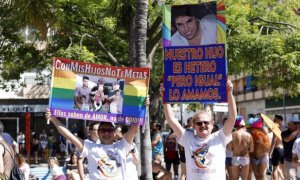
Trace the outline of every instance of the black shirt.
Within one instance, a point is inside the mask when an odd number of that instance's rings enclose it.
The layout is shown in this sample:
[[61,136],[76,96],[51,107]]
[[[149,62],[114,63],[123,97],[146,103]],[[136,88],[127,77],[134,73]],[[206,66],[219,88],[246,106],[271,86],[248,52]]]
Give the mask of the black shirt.
[[284,150],[284,157],[286,161],[290,161],[291,163],[292,159],[292,150],[294,142],[295,141],[297,137],[296,137],[290,141],[288,142],[284,141],[283,139],[292,134],[292,130],[291,132],[288,128],[288,130],[282,132],[281,134]]

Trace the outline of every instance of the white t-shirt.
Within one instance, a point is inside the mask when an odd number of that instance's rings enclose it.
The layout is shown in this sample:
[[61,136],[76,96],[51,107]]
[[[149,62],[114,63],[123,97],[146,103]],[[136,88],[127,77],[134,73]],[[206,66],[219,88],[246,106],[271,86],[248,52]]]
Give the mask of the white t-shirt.
[[[293,145],[292,152],[294,154],[298,157],[299,160],[300,158],[300,138],[297,138],[294,143]],[[297,174],[296,174],[299,179],[300,177],[300,166],[298,166],[297,169]]]
[[87,157],[88,160],[89,178],[92,179],[108,180],[107,179],[121,180],[125,179],[126,169],[126,156],[129,152],[131,147],[129,143],[123,138],[123,139],[111,145],[97,144],[93,142],[84,141],[84,146],[81,154],[83,157]]
[[55,166],[52,167],[50,171],[52,176],[56,176],[57,177],[61,175],[64,175],[64,173],[61,167],[55,165]]
[[[138,180],[138,176],[137,167],[135,163],[133,161],[133,156],[131,152],[130,152],[127,157],[126,162],[126,179],[131,180]],[[133,143],[131,147],[131,149],[135,148],[135,153],[134,153],[137,157],[138,155],[137,148],[135,144]]]
[[30,170],[30,166],[26,163],[23,164],[23,165],[18,168],[24,173],[25,179],[25,180],[29,180]]
[[202,139],[195,135],[191,132],[185,130],[183,134],[179,139],[178,143],[184,147],[185,149],[186,165],[187,169],[186,178],[188,180],[202,179],[206,179],[221,180],[226,178],[225,173],[225,160],[226,156],[225,154],[226,146],[232,139],[232,135],[226,136],[225,135],[222,129],[210,135],[206,139]]
[[[200,45],[217,44],[217,29],[216,16],[211,14],[208,14],[200,20],[199,21],[199,27],[201,30],[201,40]],[[171,38],[171,46],[189,46],[189,44],[186,38],[179,33],[177,30],[176,33],[173,34]]]

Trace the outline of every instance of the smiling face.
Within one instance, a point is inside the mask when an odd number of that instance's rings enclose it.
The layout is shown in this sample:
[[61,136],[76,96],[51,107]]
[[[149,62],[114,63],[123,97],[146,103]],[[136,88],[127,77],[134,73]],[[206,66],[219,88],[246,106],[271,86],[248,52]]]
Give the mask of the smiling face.
[[197,136],[199,136],[201,138],[205,138],[209,135],[211,134],[213,128],[214,122],[213,124],[212,118],[209,114],[203,111],[201,112],[200,112],[195,115],[194,114],[193,122],[193,126],[196,132]]
[[113,144],[115,135],[114,127],[111,124],[107,123],[101,123],[100,127],[99,125],[98,133],[100,140],[102,144],[107,145]]
[[178,32],[188,40],[192,40],[199,35],[200,35],[199,30],[198,22],[196,18],[197,17],[191,16],[179,16],[175,18],[175,24],[178,31]]

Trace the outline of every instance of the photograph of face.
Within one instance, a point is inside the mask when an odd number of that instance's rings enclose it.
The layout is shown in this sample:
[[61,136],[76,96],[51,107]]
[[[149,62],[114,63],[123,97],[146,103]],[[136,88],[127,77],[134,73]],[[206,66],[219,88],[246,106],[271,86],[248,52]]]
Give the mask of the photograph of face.
[[171,22],[172,26],[171,31],[172,36],[171,39],[171,46],[196,46],[212,44],[217,44],[217,30],[216,7],[216,2],[210,2],[208,3],[204,3],[192,5],[180,5],[171,7]]
[[77,79],[76,87],[74,97],[74,109],[86,111],[90,111],[106,113],[118,114],[122,114],[123,102],[124,86],[125,80],[123,79],[112,78],[95,76],[91,76],[79,75]]

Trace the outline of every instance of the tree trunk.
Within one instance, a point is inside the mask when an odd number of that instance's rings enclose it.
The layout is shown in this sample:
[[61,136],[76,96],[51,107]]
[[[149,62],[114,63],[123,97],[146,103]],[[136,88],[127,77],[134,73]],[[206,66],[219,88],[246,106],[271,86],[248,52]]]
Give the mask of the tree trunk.
[[[130,35],[135,38],[135,42],[134,40],[135,46],[135,51],[136,55],[130,58],[134,59],[134,64],[139,67],[145,67],[147,63],[146,52],[147,29],[148,4],[148,0],[136,0],[136,12],[134,21],[135,21],[134,25],[135,25],[133,34]],[[141,174],[140,178],[143,179],[152,179],[152,166],[151,145],[150,132],[149,117],[147,114],[147,119],[142,129],[142,131],[140,127],[141,149]]]

